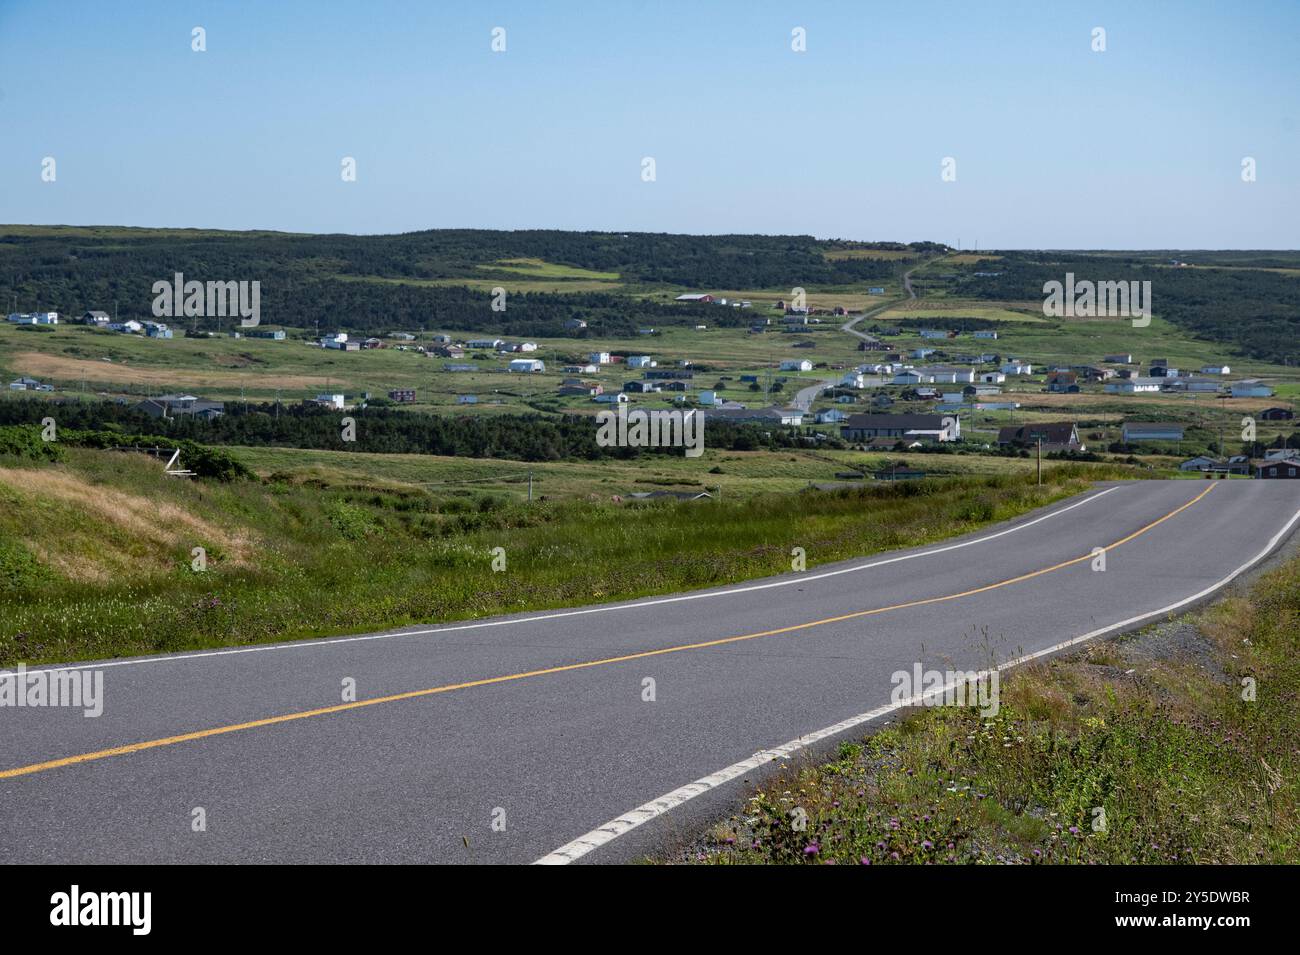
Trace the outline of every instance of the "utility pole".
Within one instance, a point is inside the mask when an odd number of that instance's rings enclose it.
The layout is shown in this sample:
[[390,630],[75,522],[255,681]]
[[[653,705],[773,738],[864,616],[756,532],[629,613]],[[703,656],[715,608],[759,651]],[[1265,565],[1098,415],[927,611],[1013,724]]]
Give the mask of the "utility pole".
[[533,473],[530,469],[528,473],[528,500],[531,504],[533,500]]
[[1037,440],[1037,485],[1041,486],[1042,482],[1042,438],[1040,434]]

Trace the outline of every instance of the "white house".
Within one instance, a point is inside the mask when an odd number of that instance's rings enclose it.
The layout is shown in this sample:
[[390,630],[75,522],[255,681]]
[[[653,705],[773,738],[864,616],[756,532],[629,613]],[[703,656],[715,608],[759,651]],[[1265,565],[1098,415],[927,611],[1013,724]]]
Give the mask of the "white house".
[[1127,379],[1122,379],[1106,383],[1104,387],[1105,392],[1119,394],[1153,393],[1161,391],[1164,382],[1164,378],[1139,376]]
[[841,380],[840,386],[857,389],[862,389],[866,387],[866,377],[862,372],[847,372]]
[[935,383],[973,383],[975,376],[974,369],[967,367],[934,366],[922,370],[931,376],[930,380]]
[[317,395],[315,401],[319,404],[325,405],[336,410],[343,410],[345,406],[345,395],[340,393],[333,394],[321,394]]
[[538,344],[531,342],[522,342],[515,347],[515,351],[522,353],[529,352],[534,352],[538,350]]
[[634,368],[657,367],[657,361],[646,355],[637,355],[627,357],[626,363],[629,368]]
[[35,313],[10,313],[7,320],[12,323],[26,325],[58,325],[58,312],[37,312]]
[[512,373],[538,373],[545,372],[545,362],[539,359],[515,359],[509,362],[508,371]]
[[109,330],[126,334],[135,334],[143,331],[143,325],[138,321],[130,319],[124,322],[113,322],[106,326]]
[[1003,384],[1006,380],[1006,374],[999,371],[982,372],[977,379],[981,382],[988,384]]
[[608,364],[611,362],[611,357],[609,352],[593,352],[588,355],[588,358],[591,363],[599,365]]
[[1032,375],[1032,364],[1019,360],[1012,359],[1004,363],[1001,367],[1001,371],[1007,375]]
[[470,348],[487,349],[498,349],[504,342],[500,339],[473,339],[466,342],[466,347]]
[[813,370],[813,364],[810,360],[804,359],[789,359],[781,361],[780,370],[787,371],[797,371],[804,372]]
[[629,399],[627,395],[621,392],[611,392],[597,395],[591,400],[600,403],[628,403]]
[[1230,367],[1226,365],[1208,365],[1210,366],[1205,366],[1200,370],[1204,374],[1226,375],[1230,373]]

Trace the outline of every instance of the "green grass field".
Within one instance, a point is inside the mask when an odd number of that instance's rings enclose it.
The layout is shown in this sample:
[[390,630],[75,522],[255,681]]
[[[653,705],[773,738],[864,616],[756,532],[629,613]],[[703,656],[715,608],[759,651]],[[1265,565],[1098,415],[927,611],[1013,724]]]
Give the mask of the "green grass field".
[[[812,564],[937,540],[1001,520],[1088,487],[1091,479],[1124,473],[1090,468],[1053,468],[1044,487],[1008,474],[880,484],[834,492],[737,495],[701,502],[616,503],[602,493],[522,504],[517,487],[501,494],[501,462],[492,487],[468,483],[485,474],[464,462],[383,462],[407,470],[389,480],[375,479],[369,466],[351,474],[335,462],[324,466],[329,482],[296,473],[227,483],[168,479],[154,459],[133,453],[70,448],[63,463],[0,461],[0,664],[97,658],[282,640],[686,590],[788,571],[790,548],[804,547]],[[624,488],[580,471],[571,478],[611,490]],[[505,547],[507,571],[492,570],[492,551]],[[430,472],[462,484],[423,485]],[[206,568],[193,569],[195,547],[206,549]],[[762,466],[780,472],[780,461],[770,457]],[[278,463],[264,452],[260,467]]]
[[[936,477],[1030,475],[1036,464],[1030,459],[973,455],[870,453],[842,450],[738,451],[708,449],[697,459],[664,455],[627,460],[607,459],[596,462],[519,462],[413,454],[382,454],[266,447],[233,449],[237,457],[262,476],[278,475],[294,481],[313,480],[340,487],[361,483],[422,488],[437,493],[472,491],[498,493],[515,502],[526,500],[530,472],[535,496],[556,499],[579,497],[608,500],[639,491],[704,489],[727,500],[804,490],[811,484],[839,484],[838,473],[871,472],[896,462]],[[1047,473],[1066,465],[1049,459],[1043,464]],[[1098,473],[1109,473],[1107,465],[1099,465]],[[1067,465],[1075,470],[1089,465]]]

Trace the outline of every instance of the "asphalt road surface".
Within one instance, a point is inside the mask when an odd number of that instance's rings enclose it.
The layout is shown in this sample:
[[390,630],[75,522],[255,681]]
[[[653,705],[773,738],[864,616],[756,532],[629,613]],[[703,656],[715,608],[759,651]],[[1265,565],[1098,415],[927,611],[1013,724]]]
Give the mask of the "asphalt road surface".
[[823,380],[815,384],[806,387],[799,390],[791,402],[790,407],[810,413],[812,403],[822,391],[836,384],[841,379],[833,378]]
[[[895,671],[981,667],[991,647],[1000,661],[1050,650],[1076,638],[1139,625],[1204,599],[1225,580],[1255,565],[1300,522],[1300,482],[1186,480],[1108,485],[1017,520],[943,544],[824,566],[748,584],[663,598],[362,636],[90,664],[104,674],[104,713],[95,719],[69,708],[0,707],[0,836],[8,862],[609,862],[633,860],[689,838],[744,797],[744,783],[772,770],[774,756],[864,730],[888,710]],[[356,703],[343,703],[344,680],[356,680]],[[1105,571],[1094,570],[1096,547],[1107,547]]]

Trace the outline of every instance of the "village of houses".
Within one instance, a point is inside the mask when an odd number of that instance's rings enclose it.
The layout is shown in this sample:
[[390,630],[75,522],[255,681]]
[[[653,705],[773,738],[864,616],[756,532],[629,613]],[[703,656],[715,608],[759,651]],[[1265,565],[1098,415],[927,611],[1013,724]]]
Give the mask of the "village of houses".
[[[1044,407],[1028,412],[1034,394],[1064,395],[1098,393],[1133,404],[1135,414],[1123,418],[1112,441],[1139,455],[1144,447],[1177,448],[1185,441],[1188,425],[1162,416],[1149,420],[1140,412],[1146,396],[1268,399],[1274,387],[1258,378],[1235,376],[1227,363],[1183,369],[1158,356],[1140,360],[1130,353],[1098,355],[1092,363],[1042,366],[998,350],[999,332],[990,328],[963,333],[941,328],[875,328],[872,333],[851,331],[861,361],[817,362],[808,357],[776,357],[749,372],[712,357],[660,359],[652,347],[661,333],[654,328],[639,328],[646,350],[583,351],[597,340],[581,337],[587,323],[572,318],[566,329],[576,337],[562,349],[532,341],[507,341],[497,337],[394,331],[383,337],[356,338],[343,331],[290,341],[285,329],[255,327],[224,334],[350,352],[389,349],[414,352],[436,362],[431,369],[442,375],[494,373],[549,381],[545,391],[566,402],[565,411],[646,402],[701,409],[707,419],[799,430],[813,443],[834,434],[863,451],[902,452],[953,443],[999,453],[1065,454],[1089,450],[1074,419],[1044,420]],[[779,300],[770,307],[778,314],[754,319],[747,335],[780,334],[791,350],[817,348],[817,332],[844,335],[837,324],[851,317],[847,309],[799,309]],[[1195,454],[1177,464],[1180,471],[1265,478],[1300,478],[1300,450],[1284,445],[1256,458]],[[151,395],[136,403],[139,410],[160,419],[182,416],[210,418],[224,414],[224,401],[184,393]],[[166,340],[174,330],[157,321],[115,320],[104,311],[90,310],[73,323],[118,333]],[[303,398],[304,403],[340,410],[374,401],[378,395],[332,391]],[[1281,402],[1251,413],[1260,421],[1285,429],[1294,409]],[[500,403],[501,387],[457,392],[455,404]],[[14,325],[59,325],[57,312],[11,313],[7,320]],[[751,309],[753,303],[689,292],[678,301]],[[876,479],[897,480],[926,476],[923,469],[893,465],[875,472]],[[1009,420],[995,429],[963,434],[962,418],[991,420],[1000,412]],[[10,391],[54,392],[55,386],[24,375],[10,382]],[[391,403],[414,406],[418,389],[398,386],[381,393]],[[546,356],[564,355],[549,369]]]

